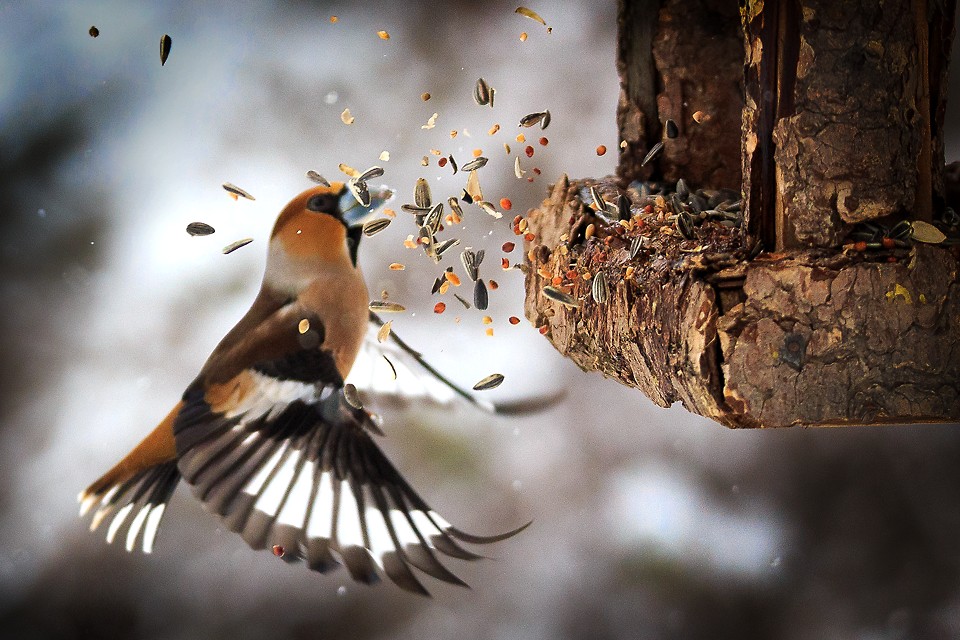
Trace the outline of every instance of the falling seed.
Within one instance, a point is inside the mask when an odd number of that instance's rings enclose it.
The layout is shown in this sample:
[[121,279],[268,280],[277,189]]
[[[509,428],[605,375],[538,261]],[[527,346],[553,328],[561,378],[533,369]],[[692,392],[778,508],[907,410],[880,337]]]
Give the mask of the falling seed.
[[405,266],[401,263],[392,263],[389,265],[389,269],[395,271],[401,271],[405,270]]
[[527,40],[528,36],[527,32],[521,32],[519,38],[521,42],[525,42]]
[[454,296],[465,308],[466,309],[470,309],[471,307],[470,303],[468,302],[458,294],[454,294]]
[[511,149],[509,144],[505,143],[504,142],[503,146],[506,154],[508,155],[511,153]]
[[512,209],[512,201],[508,198],[505,197],[500,199],[500,206],[503,210],[508,211]]
[[654,145],[646,155],[641,163],[641,167],[644,166],[658,157],[662,151],[664,147],[664,143],[661,141]]
[[388,321],[383,324],[378,331],[377,336],[378,342],[382,343],[386,341],[390,334],[392,325],[392,321]]
[[226,182],[221,185],[228,192],[237,196],[241,196],[247,199],[252,200],[256,200],[253,196],[244,190],[228,182]]
[[606,155],[604,154],[608,151],[607,150],[606,146],[601,144],[597,146],[596,151],[596,155],[601,156]]
[[379,156],[379,159],[384,162],[389,161],[390,157],[389,151],[383,150]]
[[696,111],[692,116],[693,120],[699,124],[701,124],[709,120],[711,117],[708,113],[701,111]]
[[527,157],[531,157],[534,155],[535,151],[533,147],[528,145],[529,146],[526,146],[524,150]]
[[423,226],[428,229],[430,235],[434,235],[437,233],[442,222],[443,212],[443,203],[437,203],[437,205],[432,208],[424,218]]
[[487,213],[497,219],[502,218],[502,213],[496,210],[493,204],[489,202],[480,200],[476,204],[479,206]]
[[301,335],[305,334],[309,331],[310,327],[310,323],[309,319],[305,318],[299,321],[298,326],[298,331]]
[[625,139],[620,142],[620,148],[625,150],[628,146],[628,144]]
[[520,319],[515,316],[511,316],[508,318],[508,322],[512,325],[516,325],[520,323]]
[[434,313],[437,314],[441,314],[446,310],[446,306],[444,302],[437,302],[434,307]]
[[479,169],[485,166],[488,162],[488,158],[481,156],[479,156],[464,165],[462,168],[463,171],[471,171]]
[[606,204],[601,195],[599,189],[595,186],[591,186],[590,189],[591,198],[593,202],[594,208],[598,211],[604,211],[606,207],[605,206]]
[[482,321],[483,325],[489,325],[493,323],[493,320],[491,316],[483,316]]
[[515,243],[511,242],[508,241],[503,244],[501,248],[503,252],[508,253],[512,252],[515,248]]
[[389,40],[390,36],[388,32],[384,30],[381,30],[377,32],[378,37],[383,40]]
[[368,238],[379,233],[390,226],[391,218],[377,218],[374,220],[369,220],[363,223],[363,235],[367,236]]
[[455,176],[458,171],[458,167],[456,162],[452,154],[448,156],[449,161],[453,170],[453,173]]
[[665,124],[665,129],[666,137],[670,139],[674,139],[678,137],[679,133],[678,127],[675,121],[671,119],[668,119]]
[[225,255],[229,254],[237,250],[242,247],[247,245],[253,242],[253,238],[243,238],[245,239],[238,240],[226,246],[222,249],[222,253]]
[[355,385],[348,383],[343,388],[343,394],[344,398],[350,406],[358,410],[364,408],[360,398],[359,393]]
[[493,108],[495,99],[495,95],[496,91],[493,86],[489,87],[489,105],[492,109]]
[[591,290],[593,299],[599,304],[604,304],[607,300],[608,293],[606,279],[603,272],[599,272],[593,279]]
[[461,284],[460,278],[452,271],[446,271],[445,276],[446,280],[450,282],[454,286],[460,286]]
[[545,296],[570,308],[578,308],[579,304],[575,298],[568,294],[553,286],[547,286],[542,289]]
[[424,155],[421,160],[421,166],[429,166],[429,157],[425,155]]
[[538,14],[534,11],[526,7],[520,6],[515,10],[515,14],[516,13],[534,20],[545,26],[547,26],[543,18]]
[[333,24],[337,23],[339,19],[336,15],[331,15],[329,19],[330,23]]
[[478,281],[479,267],[483,257],[484,251],[474,252],[471,248],[467,247],[461,254],[461,262],[468,277],[473,281]]
[[500,129],[500,125],[498,124],[494,124],[488,131],[488,135],[495,135]]
[[427,130],[432,129],[436,126],[436,122],[439,115],[438,113],[434,113],[428,120],[425,125],[421,125],[421,129]]
[[278,557],[282,558],[285,554],[285,548],[281,545],[273,545],[272,550],[273,554]]
[[477,202],[483,200],[482,190],[481,189],[477,172],[475,170],[470,172],[465,189],[466,193],[470,197],[472,202]]
[[374,166],[364,171],[361,175],[356,178],[359,181],[367,181],[371,179],[383,176],[385,172],[382,167]]
[[504,375],[497,373],[488,376],[479,381],[473,386],[473,390],[478,391],[493,389],[500,385],[504,380]]
[[515,176],[520,180],[526,172],[521,168],[521,163],[520,158],[518,155],[515,159],[514,168]]
[[490,101],[490,87],[482,77],[477,80],[474,88],[474,92],[473,96],[476,103],[481,106],[487,105]]
[[201,222],[194,222],[187,225],[186,230],[187,233],[192,236],[205,236],[215,233],[215,229],[208,224]]
[[423,177],[417,179],[415,187],[414,196],[416,206],[426,209],[430,209],[432,205],[432,200],[430,187],[428,181]]
[[330,185],[328,181],[321,175],[315,171],[311,170],[306,172],[306,177],[312,181],[318,184],[329,187]]
[[425,92],[421,94],[421,99],[422,101],[426,101],[430,100],[431,96],[431,94],[427,92]]
[[100,32],[99,33],[99,29],[95,26],[91,26],[89,30],[89,35],[94,38],[98,37]]
[[454,246],[458,245],[460,241],[457,239],[448,239],[436,245],[435,251],[437,259],[443,256],[448,250]]
[[459,204],[458,200],[454,197],[450,197],[447,202],[449,207],[455,214],[461,218],[464,216],[463,211]]
[[540,123],[541,130],[545,130],[549,125],[551,121],[551,115],[549,110],[545,110],[543,117]]
[[354,124],[355,118],[351,113],[349,108],[345,108],[340,115],[341,120],[344,124],[349,125]]
[[486,310],[488,307],[489,298],[486,286],[482,279],[478,279],[475,284],[474,291],[474,306],[480,310]]
[[354,178],[359,177],[360,173],[358,170],[344,163],[339,163],[338,167],[340,171],[349,177]]
[[360,205],[364,207],[369,207],[371,203],[370,194],[365,181],[358,178],[352,178],[347,185],[351,193]]
[[522,117],[519,122],[519,126],[529,128],[541,123],[546,116],[547,118],[547,112],[536,112],[529,114]]
[[164,65],[169,55],[172,45],[172,40],[170,36],[165,34],[161,37],[160,44],[160,58],[162,67]]
[[407,309],[401,305],[396,303],[385,301],[371,301],[368,306],[369,310],[374,311],[398,313],[403,312]]

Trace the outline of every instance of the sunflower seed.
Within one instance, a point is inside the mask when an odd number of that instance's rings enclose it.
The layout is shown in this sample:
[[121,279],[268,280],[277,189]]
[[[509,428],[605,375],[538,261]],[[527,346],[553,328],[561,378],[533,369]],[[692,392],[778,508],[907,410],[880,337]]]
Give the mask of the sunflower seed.
[[225,190],[237,196],[240,196],[250,200],[256,200],[251,194],[229,182],[226,182],[221,185]]
[[492,389],[497,387],[504,381],[504,377],[502,374],[497,373],[487,376],[471,387],[476,391],[480,391]]
[[458,200],[454,197],[450,197],[447,202],[449,207],[455,214],[461,218],[463,218],[464,214],[462,209],[459,204]]
[[488,158],[480,156],[464,165],[462,168],[463,171],[472,171],[483,167],[488,163]]
[[490,89],[485,80],[481,77],[477,81],[474,88],[474,99],[478,105],[483,106],[488,104],[490,100]]
[[676,224],[677,228],[682,236],[687,239],[694,239],[694,223],[691,217],[687,212],[681,211],[677,217]]
[[912,230],[911,237],[913,240],[924,243],[935,244],[943,243],[947,236],[934,226],[926,222],[917,220],[911,223]]
[[253,242],[253,238],[247,238],[238,240],[226,246],[222,249],[222,253],[225,255],[229,254],[244,246]]
[[436,245],[435,251],[438,259],[448,250],[453,247],[459,244],[459,239],[448,239]]
[[470,172],[465,189],[466,193],[470,196],[472,202],[477,202],[483,200],[482,190],[481,189],[477,172],[475,170]]
[[578,308],[579,304],[575,298],[553,286],[547,286],[542,289],[545,296],[570,308]]
[[593,299],[599,304],[604,304],[607,300],[608,293],[605,275],[603,272],[599,272],[594,276],[591,289]]
[[470,303],[468,302],[458,294],[454,294],[454,296],[465,308],[466,309],[470,309],[471,307]]
[[386,301],[371,301],[368,306],[369,310],[383,312],[392,312],[397,313],[405,311],[405,307],[397,303]]
[[443,212],[443,202],[436,204],[429,212],[426,216],[423,224],[429,231],[431,235],[435,235],[437,233],[442,222]]
[[666,137],[670,139],[674,139],[678,137],[679,133],[677,123],[671,119],[668,119],[665,124],[665,129]]
[[646,155],[641,163],[641,168],[658,157],[662,151],[664,147],[664,143],[662,141],[655,144]]
[[478,279],[475,284],[474,291],[474,306],[479,310],[486,310],[488,307],[488,293],[486,285],[482,279]]
[[549,110],[545,110],[543,119],[542,119],[540,124],[541,130],[545,130],[549,125],[551,121],[551,116]]
[[382,325],[378,331],[377,336],[378,342],[382,343],[386,341],[390,334],[392,325],[392,321],[387,321]]
[[542,124],[543,119],[548,116],[546,112],[535,112],[524,116],[520,119],[519,124],[520,127],[532,127],[538,124]]
[[363,408],[362,402],[360,398],[359,393],[355,385],[348,383],[344,385],[343,394],[345,399],[350,406],[358,410]]
[[675,190],[677,195],[683,200],[687,200],[690,195],[690,191],[688,186],[684,180],[681,178],[677,181]]
[[370,168],[357,177],[357,181],[367,181],[371,179],[383,176],[385,172],[382,167],[375,166]]
[[428,209],[432,206],[432,201],[430,187],[426,179],[421,177],[417,179],[414,194],[416,206],[421,208]]
[[353,178],[348,181],[348,187],[351,193],[360,205],[364,207],[369,207],[371,202],[370,194],[365,181],[358,178]]
[[519,14],[532,19],[538,22],[543,25],[546,25],[544,19],[538,14],[534,11],[525,7],[521,6],[516,9],[515,13]]
[[599,189],[595,186],[591,186],[590,191],[591,197],[596,210],[601,211],[606,209],[606,204],[601,195]]
[[192,236],[204,236],[214,234],[215,230],[211,225],[201,222],[194,222],[187,225],[186,230],[187,233]]
[[369,237],[379,233],[391,224],[391,219],[387,218],[380,218],[366,221],[362,227],[362,232]]
[[482,200],[475,203],[479,206],[487,213],[497,219],[500,219],[503,214],[496,210],[493,204],[487,201]]
[[629,251],[629,256],[631,260],[634,260],[642,249],[644,244],[642,235],[632,239]]
[[466,275],[473,281],[477,281],[478,277],[480,262],[482,259],[483,251],[479,251],[480,260],[478,260],[478,254],[468,247],[461,254],[461,262],[464,268]]
[[617,212],[619,220],[629,220],[631,217],[631,203],[629,198],[622,193],[618,195],[616,206],[617,204]]
[[494,105],[495,94],[496,92],[493,86],[489,87],[489,105],[492,109]]
[[431,207],[420,207],[415,205],[409,204],[401,204],[401,210],[413,214],[419,215],[421,216],[427,213],[431,210]]
[[325,186],[329,187],[330,183],[321,175],[315,171],[311,170],[306,173],[307,178],[316,183]]
[[161,37],[160,44],[160,54],[161,66],[164,65],[169,55],[172,45],[172,40],[170,36],[165,34]]

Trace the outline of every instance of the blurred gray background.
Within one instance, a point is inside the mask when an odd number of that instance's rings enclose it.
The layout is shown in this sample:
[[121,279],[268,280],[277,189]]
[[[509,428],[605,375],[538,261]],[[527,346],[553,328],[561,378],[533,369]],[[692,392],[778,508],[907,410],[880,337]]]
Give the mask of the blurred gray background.
[[[639,393],[581,371],[557,355],[526,321],[512,327],[506,318],[522,315],[521,273],[499,271],[500,244],[512,238],[508,219],[536,205],[563,170],[582,177],[613,173],[616,157],[615,3],[540,2],[534,5],[553,30],[514,13],[516,3],[251,3],[192,7],[113,2],[0,2],[0,284],[3,304],[0,427],[0,637],[231,638],[874,638],[960,638],[960,431],[952,426],[734,432],[681,410],[660,410]],[[488,397],[507,398],[566,389],[567,400],[543,414],[521,419],[492,418],[469,409],[385,409],[386,451],[441,514],[465,530],[488,534],[534,519],[526,533],[486,550],[495,560],[449,565],[473,586],[466,591],[423,578],[434,599],[412,597],[387,584],[372,588],[350,584],[345,572],[322,576],[249,550],[180,488],[150,557],[108,546],[76,517],[75,495],[140,440],[177,399],[216,342],[245,310],[260,284],[267,235],[279,208],[305,187],[308,168],[337,180],[340,161],[361,169],[379,163],[400,194],[393,207],[410,200],[417,176],[430,179],[435,200],[458,194],[464,178],[438,166],[432,148],[465,162],[477,147],[492,159],[480,176],[489,201],[509,196],[514,209],[499,222],[471,207],[459,235],[466,245],[488,248],[484,274],[502,285],[490,297],[495,337],[487,337],[477,310],[464,311],[448,294],[446,314],[434,316],[428,290],[441,269],[401,243],[415,229],[404,212],[388,230],[364,243],[361,262],[374,293],[384,289],[410,309],[393,327],[466,386],[497,370],[507,381]],[[543,171],[532,183],[512,176],[519,116],[549,107],[548,139],[523,166]],[[471,88],[480,75],[497,89],[495,109],[474,105]],[[950,105],[948,159],[958,159],[957,99]],[[214,236],[189,238],[183,227],[196,219],[214,225]],[[258,199],[233,202],[219,185],[233,181]],[[159,66],[159,38],[167,32],[174,40],[167,66]],[[247,235],[255,242],[226,257],[219,249]],[[339,120],[345,107],[357,118],[350,127]],[[436,112],[435,129],[420,128]]]

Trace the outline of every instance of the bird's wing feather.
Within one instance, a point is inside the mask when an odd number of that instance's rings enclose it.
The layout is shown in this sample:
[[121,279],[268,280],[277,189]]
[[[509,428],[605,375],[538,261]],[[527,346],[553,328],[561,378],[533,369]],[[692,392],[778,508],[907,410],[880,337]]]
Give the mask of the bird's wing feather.
[[[411,567],[448,582],[463,584],[439,563],[438,553],[468,559],[480,557],[458,545],[458,540],[479,544],[496,541],[519,531],[489,538],[467,535],[438,516],[402,477],[370,437],[377,429],[370,414],[345,395],[343,383],[323,340],[325,332],[320,321],[295,306],[281,308],[252,331],[245,347],[225,350],[218,363],[233,375],[228,379],[212,368],[184,393],[183,406],[174,425],[179,470],[197,497],[253,548],[271,548],[284,559],[306,559],[311,569],[323,572],[343,563],[354,580],[373,583],[382,572],[405,590],[427,594]],[[305,316],[316,335],[305,339],[298,325]]]

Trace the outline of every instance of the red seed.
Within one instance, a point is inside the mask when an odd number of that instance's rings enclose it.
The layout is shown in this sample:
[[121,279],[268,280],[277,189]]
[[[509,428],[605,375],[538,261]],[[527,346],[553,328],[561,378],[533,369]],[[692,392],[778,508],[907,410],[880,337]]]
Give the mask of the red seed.
[[446,307],[445,303],[441,302],[439,302],[435,304],[434,309],[434,313],[438,314],[442,314],[445,311]]
[[508,211],[512,209],[512,203],[510,199],[506,198],[502,198],[500,201],[500,205],[503,210]]
[[887,249],[891,249],[895,247],[895,241],[891,238],[886,237],[882,239],[882,246]]
[[502,251],[506,253],[508,253],[512,252],[515,248],[515,243],[511,242],[505,242],[502,246]]
[[859,252],[863,252],[866,251],[867,247],[867,243],[864,241],[859,241],[854,244],[854,249]]
[[542,335],[546,335],[549,329],[548,325],[544,325],[539,328],[539,333]]
[[501,262],[502,269],[506,270],[510,268],[510,264],[508,259],[507,258],[503,258],[502,257]]
[[534,148],[529,145],[525,147],[525,153],[528,157],[532,157],[534,154]]
[[563,279],[559,276],[554,276],[551,281],[552,286],[558,286],[562,285],[563,281]]
[[526,233],[524,236],[524,240],[531,242],[536,238],[535,234],[531,233]]
[[497,282],[493,280],[488,280],[488,285],[490,290],[496,290],[500,287],[499,286]]
[[570,270],[566,272],[566,278],[569,280],[576,280],[578,277],[578,272],[574,270]]
[[285,550],[283,546],[279,545],[275,545],[272,547],[272,551],[275,556],[282,558],[285,554]]
[[542,146],[547,146],[549,142],[547,138],[546,137],[543,137],[539,138],[539,144]]
[[510,316],[508,320],[511,325],[515,325],[519,324],[520,320],[518,317],[514,316]]
[[438,160],[438,167],[442,167],[446,166],[448,160],[444,157],[443,157]]
[[605,145],[598,145],[596,149],[596,154],[599,156],[604,156],[607,151],[607,149]]
[[539,175],[541,175],[541,171],[538,167],[534,167],[533,170],[534,174]]

